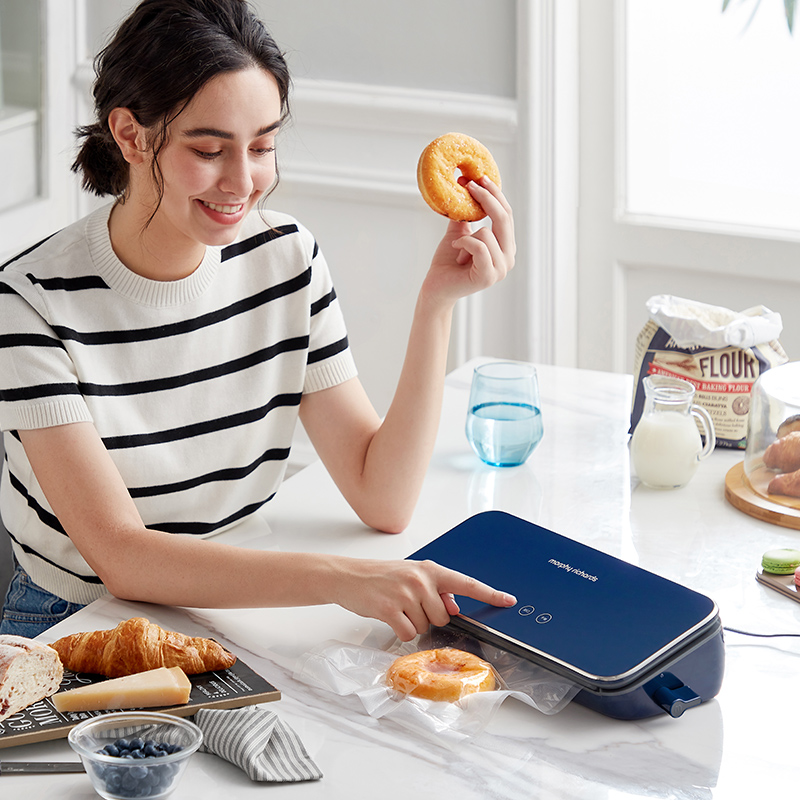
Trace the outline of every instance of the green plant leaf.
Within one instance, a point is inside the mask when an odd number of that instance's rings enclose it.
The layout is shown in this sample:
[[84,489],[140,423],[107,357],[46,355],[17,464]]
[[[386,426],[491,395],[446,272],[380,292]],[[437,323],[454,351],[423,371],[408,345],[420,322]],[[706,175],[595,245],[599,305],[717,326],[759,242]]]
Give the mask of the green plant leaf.
[[790,33],[793,33],[793,29],[795,6],[795,0],[784,0],[784,4],[787,23]]
[[[752,11],[748,20],[744,27],[745,31],[748,29],[760,5],[761,0],[755,0]],[[788,22],[788,16],[789,12],[788,7],[790,4],[792,8],[791,14],[793,15],[795,0],[784,0],[784,3]],[[730,3],[730,0],[723,0],[722,13],[726,10]],[[740,3],[744,3],[746,0],[740,0]],[[791,30],[791,23],[789,23],[790,32]]]

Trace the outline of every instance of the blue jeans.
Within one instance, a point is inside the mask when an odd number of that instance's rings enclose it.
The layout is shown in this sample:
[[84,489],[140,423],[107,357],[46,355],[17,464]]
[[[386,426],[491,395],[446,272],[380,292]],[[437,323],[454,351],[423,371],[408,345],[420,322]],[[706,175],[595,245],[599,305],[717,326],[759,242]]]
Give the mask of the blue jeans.
[[28,575],[15,560],[15,571],[8,589],[0,617],[0,634],[11,634],[32,638],[84,607],[83,605],[68,602],[33,583]]

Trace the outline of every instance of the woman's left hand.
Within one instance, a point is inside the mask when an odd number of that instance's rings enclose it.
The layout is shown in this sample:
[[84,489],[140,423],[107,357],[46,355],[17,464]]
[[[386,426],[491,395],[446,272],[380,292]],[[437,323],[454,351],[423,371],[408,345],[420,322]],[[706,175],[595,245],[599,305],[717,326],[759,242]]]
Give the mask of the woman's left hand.
[[430,269],[423,285],[423,292],[429,296],[435,296],[446,302],[454,303],[460,298],[487,288],[504,279],[514,265],[516,249],[513,214],[511,207],[499,187],[484,176],[479,182],[463,181],[466,188],[486,212],[492,226],[480,225],[473,231],[469,222],[450,221],[447,230],[434,255]]

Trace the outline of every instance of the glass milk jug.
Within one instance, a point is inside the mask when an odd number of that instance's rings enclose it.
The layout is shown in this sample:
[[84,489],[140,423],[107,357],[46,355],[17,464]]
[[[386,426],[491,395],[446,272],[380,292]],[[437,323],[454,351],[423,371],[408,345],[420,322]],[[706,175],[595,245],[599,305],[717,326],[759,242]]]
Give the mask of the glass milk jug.
[[[705,409],[693,403],[695,391],[693,384],[681,379],[652,375],[644,378],[645,404],[642,416],[634,431],[631,442],[631,456],[634,469],[640,481],[651,488],[678,488],[687,484],[693,476],[700,461],[713,452],[716,442],[713,422]],[[702,440],[695,419],[700,421],[704,431],[705,445]]]

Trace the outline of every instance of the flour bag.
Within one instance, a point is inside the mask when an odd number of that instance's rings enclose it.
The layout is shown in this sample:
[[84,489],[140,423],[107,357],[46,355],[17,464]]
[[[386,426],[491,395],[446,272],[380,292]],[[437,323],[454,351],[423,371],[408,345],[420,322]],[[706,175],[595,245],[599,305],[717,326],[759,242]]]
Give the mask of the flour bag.
[[783,328],[780,315],[760,305],[740,312],[668,295],[656,295],[645,303],[651,317],[636,338],[634,365],[635,382],[631,418],[631,433],[635,428],[643,412],[644,400],[643,378],[655,374],[681,378],[693,384],[696,390],[695,402],[706,409],[714,422],[718,447],[741,449],[746,447],[747,422],[752,384],[764,371],[789,361],[778,339]]

